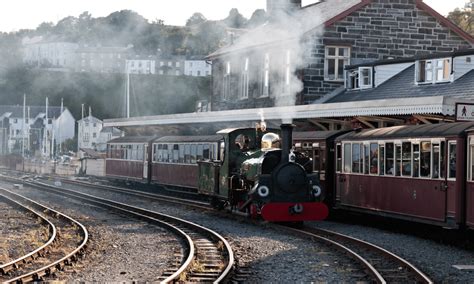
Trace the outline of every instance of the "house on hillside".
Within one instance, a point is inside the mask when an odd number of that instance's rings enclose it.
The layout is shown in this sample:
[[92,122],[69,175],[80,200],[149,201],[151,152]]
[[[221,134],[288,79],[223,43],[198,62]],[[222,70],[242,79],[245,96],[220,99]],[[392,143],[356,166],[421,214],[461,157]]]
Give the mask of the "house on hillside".
[[126,59],[130,57],[133,53],[133,45],[129,45],[125,47],[115,46],[89,46],[85,45],[80,47],[76,50],[74,68],[75,72],[87,72],[110,73],[126,73]]
[[474,46],[474,38],[435,11],[421,0],[326,0],[305,7],[301,7],[301,0],[267,0],[267,10],[270,14],[269,22],[243,35],[232,44],[220,49],[207,57],[213,61],[213,87],[211,100],[212,110],[241,109],[306,104],[314,102],[337,89],[344,89],[346,78],[345,66],[386,59],[398,59],[444,52],[451,52],[470,48]]
[[28,66],[42,68],[59,71],[66,71],[73,67],[74,62],[75,52],[78,47],[78,44],[54,38],[47,39],[40,36],[39,37],[25,38],[22,40],[23,52],[23,62]]
[[88,149],[100,152],[104,152],[106,150],[106,146],[107,142],[113,139],[124,136],[124,132],[114,127],[103,127],[103,121],[91,115],[90,115],[78,121],[78,149],[82,151]]
[[75,120],[68,108],[64,107],[49,106],[46,113],[46,106],[27,106],[23,113],[23,106],[0,106],[0,131],[3,135],[0,149],[1,154],[14,153],[20,154],[24,143],[25,153],[32,155],[38,155],[49,156],[58,149],[59,144],[75,136]]
[[206,76],[210,76],[212,72],[212,64],[204,59],[204,56],[194,56],[186,59],[184,69],[184,74],[188,76],[194,76],[199,77]]

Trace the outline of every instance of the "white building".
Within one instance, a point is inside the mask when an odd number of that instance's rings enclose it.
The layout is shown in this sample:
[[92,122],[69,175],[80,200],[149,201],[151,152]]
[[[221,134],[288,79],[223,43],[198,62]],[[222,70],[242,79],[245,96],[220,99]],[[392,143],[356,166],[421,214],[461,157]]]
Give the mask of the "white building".
[[155,74],[156,72],[156,63],[155,58],[154,56],[144,57],[136,56],[130,58],[126,60],[126,73],[131,74]]
[[22,41],[24,53],[23,56],[23,62],[26,64],[43,68],[57,69],[72,68],[74,63],[75,52],[79,46],[75,43],[67,42],[59,40],[45,40],[41,37],[36,37],[32,38],[26,38]]
[[110,140],[123,136],[123,132],[117,128],[109,127],[104,128],[101,120],[91,115],[90,115],[78,121],[78,149],[92,149],[96,151],[106,151],[106,143]]
[[212,71],[212,66],[209,61],[203,60],[186,60],[185,63],[185,67],[184,69],[185,75],[190,76],[210,76]]
[[[14,153],[22,153],[23,145],[24,144],[25,153],[32,155],[37,155],[50,156],[53,151],[57,151],[59,144],[74,137],[75,133],[75,120],[70,111],[64,107],[61,112],[61,107],[50,106],[46,115],[46,106],[26,106],[23,113],[23,106],[0,106],[0,132],[6,133],[2,140],[6,143],[0,149],[1,152]],[[52,146],[53,140],[56,145]]]

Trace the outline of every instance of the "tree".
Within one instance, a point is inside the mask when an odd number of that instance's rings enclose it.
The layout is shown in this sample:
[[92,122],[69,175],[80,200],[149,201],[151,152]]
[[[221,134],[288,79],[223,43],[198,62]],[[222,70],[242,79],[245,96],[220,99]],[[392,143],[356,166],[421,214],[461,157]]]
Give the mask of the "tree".
[[448,18],[462,29],[468,33],[474,36],[474,0],[470,0],[470,1],[466,3],[465,8],[461,9],[457,8],[453,11],[448,14]]
[[247,27],[250,28],[254,28],[263,24],[268,20],[268,17],[264,9],[258,9],[257,10],[256,9],[247,23]]
[[239,13],[238,9],[234,8],[232,9],[231,9],[227,18],[223,20],[226,25],[231,28],[243,28],[245,25],[247,21],[247,20],[243,15]]
[[203,14],[199,13],[194,13],[186,22],[186,26],[191,26],[200,24],[206,22],[207,20]]

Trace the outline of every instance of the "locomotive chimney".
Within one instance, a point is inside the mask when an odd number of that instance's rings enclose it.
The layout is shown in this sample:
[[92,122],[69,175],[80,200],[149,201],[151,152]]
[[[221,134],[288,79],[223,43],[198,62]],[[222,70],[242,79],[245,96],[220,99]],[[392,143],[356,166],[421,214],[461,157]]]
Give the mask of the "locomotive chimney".
[[289,157],[290,151],[292,147],[292,132],[295,125],[291,124],[283,124],[279,127],[281,127],[282,145],[281,150],[282,148],[282,152],[281,163],[288,163],[289,161]]

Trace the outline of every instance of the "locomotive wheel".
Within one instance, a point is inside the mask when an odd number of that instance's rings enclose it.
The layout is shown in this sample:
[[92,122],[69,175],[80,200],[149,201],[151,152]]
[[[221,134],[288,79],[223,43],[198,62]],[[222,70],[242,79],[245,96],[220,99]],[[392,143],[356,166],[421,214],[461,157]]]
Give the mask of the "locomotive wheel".
[[225,208],[226,202],[217,198],[218,197],[212,197],[210,203],[213,208],[219,210],[223,210]]

